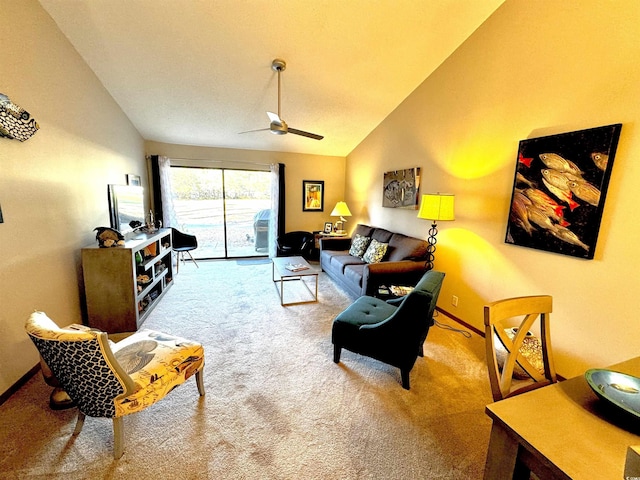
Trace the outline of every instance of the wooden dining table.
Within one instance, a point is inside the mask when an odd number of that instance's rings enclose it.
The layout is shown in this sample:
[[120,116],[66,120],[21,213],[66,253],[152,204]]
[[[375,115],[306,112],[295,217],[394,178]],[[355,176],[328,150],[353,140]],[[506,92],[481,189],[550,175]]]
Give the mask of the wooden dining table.
[[[625,480],[625,464],[628,447],[640,445],[640,423],[618,413],[592,391],[583,375],[490,404],[486,408],[486,413],[493,421],[484,475],[485,480],[493,480],[529,478],[529,470],[537,474],[540,479],[607,480]],[[640,377],[640,356],[605,368]]]

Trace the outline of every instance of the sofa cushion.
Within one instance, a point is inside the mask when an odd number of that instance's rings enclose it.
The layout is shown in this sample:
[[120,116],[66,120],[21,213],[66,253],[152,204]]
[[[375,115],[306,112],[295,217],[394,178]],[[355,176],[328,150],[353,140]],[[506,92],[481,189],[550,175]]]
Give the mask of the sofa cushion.
[[374,239],[382,243],[389,243],[390,240],[393,234],[393,232],[391,232],[385,229],[379,228],[374,228],[370,236]]
[[388,261],[414,260],[418,260],[426,257],[428,244],[426,241],[411,237],[402,234],[394,233],[389,241],[388,256]]
[[373,227],[362,224],[358,224],[354,230],[353,233],[353,237],[357,234],[367,237],[371,237],[374,229]]
[[347,265],[353,265],[364,264],[363,260],[360,258],[352,256],[348,254],[343,255],[338,255],[331,257],[331,266],[337,266],[337,270],[344,275],[344,270]]
[[365,262],[370,263],[378,263],[382,261],[387,251],[388,245],[387,243],[383,243],[375,239],[372,239],[370,244],[362,258]]
[[349,252],[350,255],[357,257],[362,258],[368,247],[371,241],[370,237],[363,236],[359,234],[354,234],[351,246]]

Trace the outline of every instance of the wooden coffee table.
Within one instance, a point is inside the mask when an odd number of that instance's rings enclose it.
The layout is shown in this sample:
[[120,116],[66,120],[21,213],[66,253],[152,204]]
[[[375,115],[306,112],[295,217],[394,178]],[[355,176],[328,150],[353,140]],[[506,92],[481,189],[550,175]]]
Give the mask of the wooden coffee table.
[[[305,258],[298,256],[292,257],[278,257],[272,258],[272,278],[277,287],[277,283],[280,283],[279,293],[282,306],[309,303],[314,303],[318,301],[318,270],[308,264]],[[284,284],[288,281],[300,281],[313,297],[312,300],[284,303]],[[315,277],[315,291],[312,291],[304,280],[304,277],[309,277],[311,276]],[[300,269],[294,271],[290,269],[293,266],[300,267]],[[276,271],[280,277],[276,278]]]

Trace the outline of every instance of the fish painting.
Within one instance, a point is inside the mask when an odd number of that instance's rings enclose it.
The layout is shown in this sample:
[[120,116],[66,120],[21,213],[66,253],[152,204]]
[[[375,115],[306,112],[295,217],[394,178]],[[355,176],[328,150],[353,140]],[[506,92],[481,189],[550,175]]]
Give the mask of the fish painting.
[[33,136],[39,128],[38,124],[25,109],[13,103],[7,95],[0,93],[0,137],[5,137],[11,139],[15,139],[24,142]]
[[521,183],[525,184],[530,187],[535,188],[536,184],[532,181],[526,178],[525,176],[518,172],[516,176],[516,182],[520,184]]
[[530,167],[533,160],[533,157],[524,157],[522,153],[520,152],[519,151],[518,162],[520,163],[526,166],[526,167]]
[[578,181],[570,181],[568,185],[571,191],[575,196],[584,201],[594,206],[598,206],[600,202],[600,197],[601,193],[596,187],[589,183],[585,181],[580,182]]
[[566,189],[557,186],[551,183],[545,178],[543,178],[543,183],[551,193],[555,196],[560,200],[568,204],[571,211],[572,211],[580,205],[572,199],[573,195],[571,191],[568,186],[568,181],[566,185]]
[[623,124],[615,124],[606,126],[521,140],[516,151],[515,172],[505,239],[506,243],[593,260],[614,159]]
[[527,232],[530,236],[535,229],[531,224],[529,220],[528,209],[532,202],[524,195],[517,191],[514,194],[510,215],[511,221]]
[[565,207],[557,203],[548,195],[544,192],[538,189],[533,189],[525,189],[523,193],[531,200],[534,205],[557,223],[563,226],[569,226],[569,222],[566,221],[564,217],[564,211]]
[[605,171],[607,167],[608,163],[608,155],[604,153],[599,152],[595,152],[591,154],[591,157],[596,167],[603,171]]
[[554,229],[550,230],[551,234],[563,241],[580,247],[589,252],[589,246],[582,242],[576,234],[567,228],[558,226]]
[[530,221],[534,223],[540,227],[547,230],[553,230],[556,224],[554,224],[551,218],[541,209],[535,206],[532,206],[527,209],[528,213],[528,217]]
[[545,153],[538,155],[543,162],[548,168],[572,174],[572,175],[581,176],[583,172],[572,162],[554,153]]

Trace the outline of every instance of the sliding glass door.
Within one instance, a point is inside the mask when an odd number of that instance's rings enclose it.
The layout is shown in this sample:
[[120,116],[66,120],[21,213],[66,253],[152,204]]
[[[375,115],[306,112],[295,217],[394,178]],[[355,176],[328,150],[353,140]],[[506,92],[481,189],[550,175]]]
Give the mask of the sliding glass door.
[[186,167],[171,166],[171,177],[178,228],[197,236],[198,248],[192,252],[195,258],[229,258],[268,255],[269,210],[271,205],[270,173],[262,171]]

